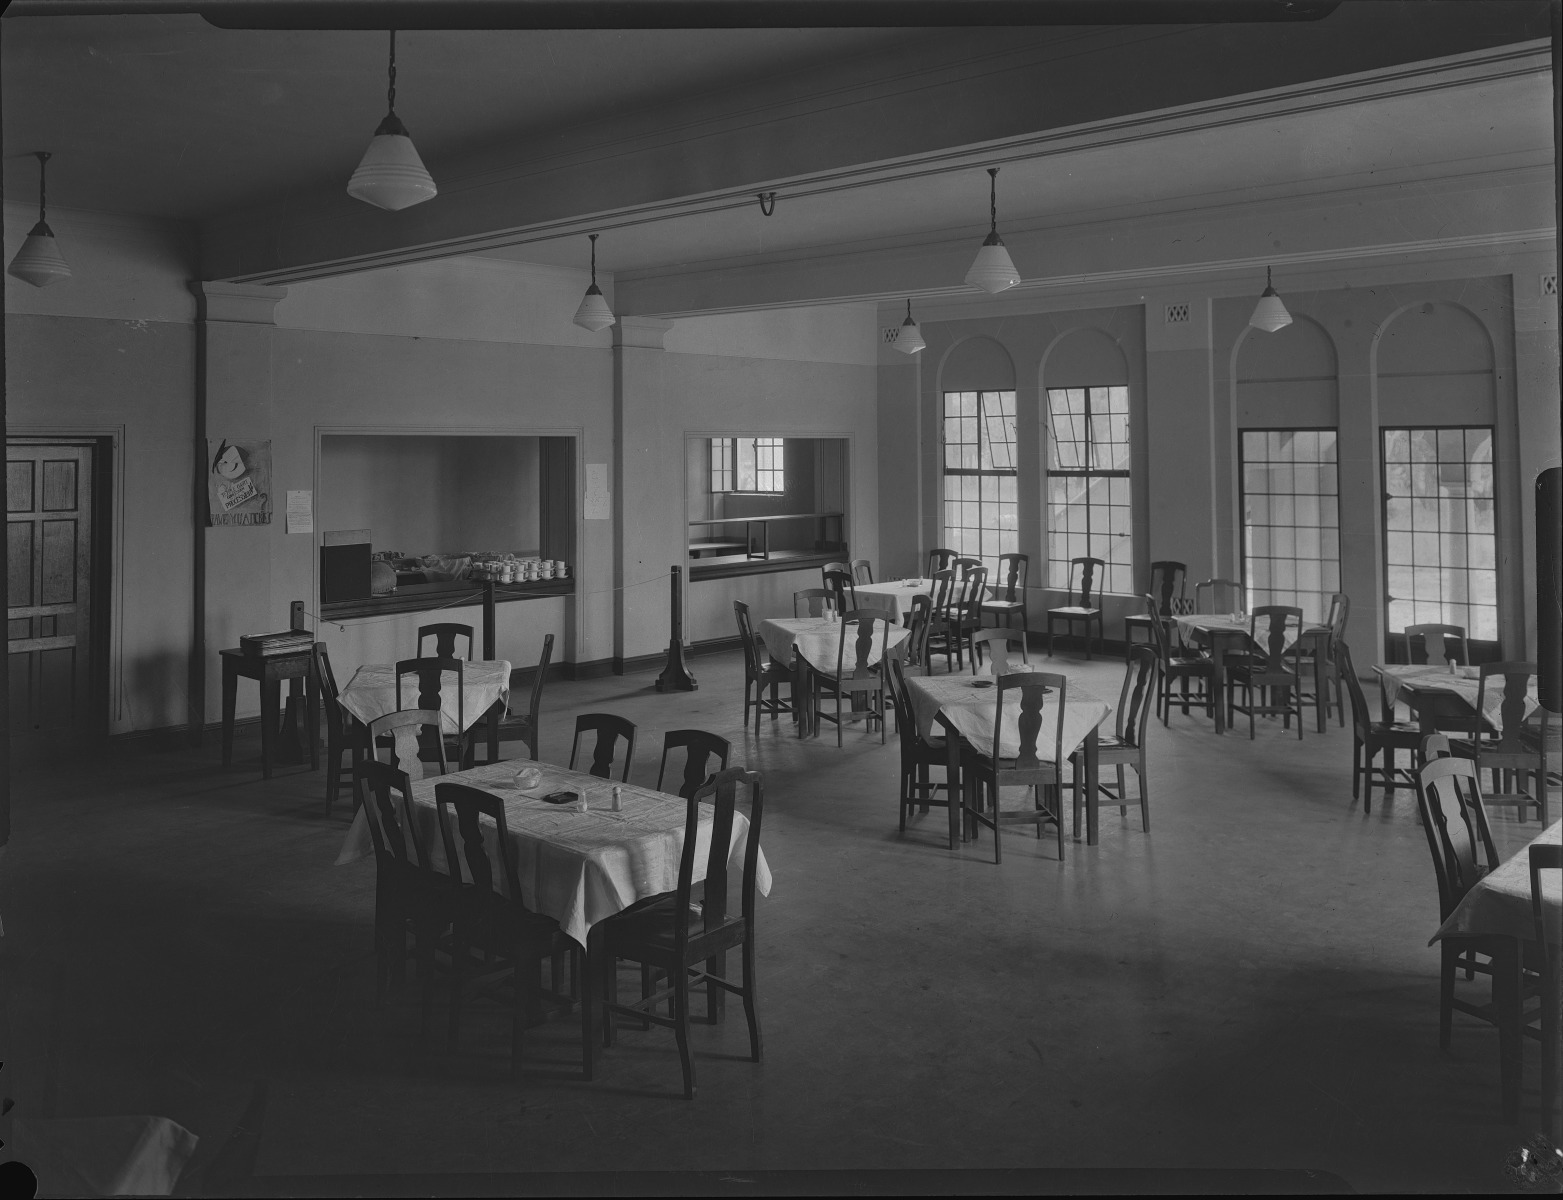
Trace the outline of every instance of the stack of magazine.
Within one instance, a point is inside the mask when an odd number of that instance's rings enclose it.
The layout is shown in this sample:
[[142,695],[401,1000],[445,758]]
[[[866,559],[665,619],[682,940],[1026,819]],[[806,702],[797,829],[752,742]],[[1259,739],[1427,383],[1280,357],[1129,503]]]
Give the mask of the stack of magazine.
[[290,630],[278,632],[245,635],[240,637],[240,648],[247,656],[271,656],[302,653],[309,650],[313,644],[313,634],[307,630]]

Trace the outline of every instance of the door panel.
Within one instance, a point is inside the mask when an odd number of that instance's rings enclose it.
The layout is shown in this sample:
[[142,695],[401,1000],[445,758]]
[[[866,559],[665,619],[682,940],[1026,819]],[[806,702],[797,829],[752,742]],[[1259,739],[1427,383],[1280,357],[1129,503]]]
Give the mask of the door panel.
[[11,734],[51,739],[88,733],[91,720],[90,669],[92,650],[86,637],[90,630],[93,450],[92,446],[11,444],[7,448],[8,653],[10,672]]

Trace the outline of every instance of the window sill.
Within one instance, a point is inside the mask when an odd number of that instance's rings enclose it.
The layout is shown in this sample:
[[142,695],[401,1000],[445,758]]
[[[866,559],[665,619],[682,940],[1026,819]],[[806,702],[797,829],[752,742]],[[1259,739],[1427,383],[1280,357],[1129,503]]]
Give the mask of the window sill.
[[831,562],[846,561],[846,550],[836,551],[772,551],[768,559],[750,559],[743,555],[733,555],[691,560],[688,564],[688,576],[691,582],[715,579],[821,568]]

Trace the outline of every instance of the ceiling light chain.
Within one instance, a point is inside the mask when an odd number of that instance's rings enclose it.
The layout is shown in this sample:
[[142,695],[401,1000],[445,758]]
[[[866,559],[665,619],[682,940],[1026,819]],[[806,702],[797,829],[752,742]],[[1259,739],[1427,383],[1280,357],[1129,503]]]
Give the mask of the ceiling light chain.
[[589,235],[591,242],[591,282],[573,318],[573,323],[592,332],[598,332],[616,323],[616,319],[596,281],[595,270],[595,244],[599,235],[594,232]]
[[395,60],[396,32],[393,28],[389,33],[389,55],[387,105],[389,113],[394,113],[396,89],[396,64]]
[[437,195],[437,187],[418,154],[406,128],[394,111],[396,91],[395,29],[389,31],[387,114],[376,129],[370,144],[347,186],[348,195],[380,208],[395,211],[432,199]]
[[1267,286],[1257,303],[1249,322],[1249,326],[1273,333],[1292,323],[1293,319],[1273,286],[1271,267],[1267,266]]
[[990,230],[965,278],[966,283],[991,293],[995,293],[1015,286],[1020,280],[1017,269],[997,231],[996,204],[996,178],[1000,168],[990,166]]
[[34,286],[41,288],[71,278],[72,272],[60,253],[54,234],[46,220],[46,164],[52,153],[43,151],[33,151],[40,165],[39,200],[39,218],[16,255],[7,268],[8,273]]
[[927,345],[911,312],[911,299],[907,297],[907,314],[893,343],[893,348],[909,355],[914,354],[922,350]]

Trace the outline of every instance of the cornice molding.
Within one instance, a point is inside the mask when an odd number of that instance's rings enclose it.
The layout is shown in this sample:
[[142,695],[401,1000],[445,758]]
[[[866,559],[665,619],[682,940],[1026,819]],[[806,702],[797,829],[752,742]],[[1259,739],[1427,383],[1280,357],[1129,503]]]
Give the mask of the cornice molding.
[[624,316],[618,318],[612,329],[612,345],[615,350],[626,348],[665,350],[665,335],[673,328],[674,321],[657,317]]
[[282,287],[215,281],[192,281],[189,286],[197,299],[197,316],[200,321],[275,326],[275,305],[287,296],[288,288]]

